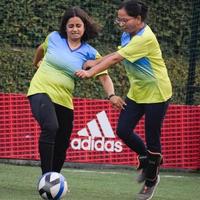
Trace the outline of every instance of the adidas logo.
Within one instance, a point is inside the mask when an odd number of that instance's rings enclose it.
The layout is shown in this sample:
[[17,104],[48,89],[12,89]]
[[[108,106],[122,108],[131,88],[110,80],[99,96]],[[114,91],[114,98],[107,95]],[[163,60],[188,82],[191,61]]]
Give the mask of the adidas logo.
[[[105,111],[101,112],[96,114],[97,119],[98,120],[94,119],[87,123],[87,128],[85,128],[81,129],[77,134],[81,137],[79,138],[75,138],[71,141],[71,145],[72,149],[77,150],[82,150],[93,151],[91,150],[99,151],[116,152],[120,152],[123,150],[122,147],[122,142],[120,141],[116,141],[116,137],[114,133],[112,128]],[[84,138],[82,137],[86,137],[86,139]]]

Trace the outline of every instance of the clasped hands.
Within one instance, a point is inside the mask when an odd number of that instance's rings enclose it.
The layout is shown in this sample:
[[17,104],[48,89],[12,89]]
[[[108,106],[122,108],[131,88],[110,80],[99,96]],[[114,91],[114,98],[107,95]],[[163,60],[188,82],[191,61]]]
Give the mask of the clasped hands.
[[[76,72],[75,75],[79,77],[80,78],[89,78],[93,76],[90,69],[96,65],[96,62],[94,60],[90,60],[86,62],[85,62],[83,66],[83,69]],[[120,97],[115,95],[113,96],[109,99],[109,100],[114,108],[119,109],[125,109],[126,104],[124,100]]]
[[75,72],[75,75],[80,78],[91,78],[93,76],[90,70],[88,70],[95,66],[96,63],[95,60],[89,60],[84,63],[83,68],[82,70],[77,70],[79,71]]

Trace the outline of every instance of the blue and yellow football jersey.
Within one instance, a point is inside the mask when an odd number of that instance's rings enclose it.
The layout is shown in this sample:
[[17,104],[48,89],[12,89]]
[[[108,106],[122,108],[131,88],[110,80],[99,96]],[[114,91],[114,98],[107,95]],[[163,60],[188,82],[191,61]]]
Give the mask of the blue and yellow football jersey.
[[57,31],[50,33],[47,37],[45,41],[42,45],[45,53],[45,55],[40,66],[34,76],[31,82],[30,87],[28,91],[28,96],[33,95],[39,93],[44,93],[48,94],[53,102],[71,109],[73,109],[72,94],[74,89],[75,71],[82,69],[83,64],[88,60],[93,60],[99,58],[100,56],[96,49],[95,49],[87,43],[82,43],[80,47],[76,49],[72,50],[69,46],[66,39],[62,37]]

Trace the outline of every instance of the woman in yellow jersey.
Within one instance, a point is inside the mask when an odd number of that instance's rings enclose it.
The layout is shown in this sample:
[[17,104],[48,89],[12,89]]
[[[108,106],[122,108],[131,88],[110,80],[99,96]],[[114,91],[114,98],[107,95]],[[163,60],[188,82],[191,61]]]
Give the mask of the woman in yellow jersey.
[[[38,69],[33,78],[27,95],[30,102],[32,112],[41,127],[41,133],[39,139],[39,149],[41,164],[42,174],[52,171],[60,172],[66,157],[66,151],[69,146],[70,138],[73,126],[73,109],[72,94],[74,89],[75,71],[82,69],[84,63],[88,60],[94,60],[100,57],[96,49],[89,45],[86,41],[96,36],[98,32],[97,26],[87,14],[81,9],[77,7],[72,7],[74,8],[67,9],[62,19],[60,29],[49,34],[44,43],[37,48],[34,60],[34,65],[38,67]],[[106,71],[105,71],[97,75],[108,96],[114,93],[113,83]],[[120,108],[124,102],[119,96],[114,99],[110,100],[113,105]]]
[[[108,68],[112,65],[122,61],[125,67],[130,84],[129,92],[125,101],[126,103],[120,114],[118,123],[117,132],[118,136],[123,140],[125,144],[138,154],[138,158],[139,162],[138,169],[140,172],[137,182],[145,182],[140,192],[138,194],[136,198],[142,200],[151,199],[160,179],[159,174],[159,167],[162,161],[160,135],[161,137],[161,127],[168,107],[169,101],[172,95],[172,90],[170,81],[158,42],[154,34],[150,28],[145,22],[147,15],[148,9],[146,5],[135,0],[129,0],[121,3],[118,12],[116,23],[122,28],[123,32],[121,39],[121,46],[118,51],[106,56],[107,57],[98,63],[92,61],[88,61],[85,66],[92,69],[86,71],[84,70],[80,70],[76,72],[77,77],[88,78]],[[146,144],[133,130],[139,121],[144,114],[145,116],[145,134]],[[110,99],[115,97],[113,92]]]

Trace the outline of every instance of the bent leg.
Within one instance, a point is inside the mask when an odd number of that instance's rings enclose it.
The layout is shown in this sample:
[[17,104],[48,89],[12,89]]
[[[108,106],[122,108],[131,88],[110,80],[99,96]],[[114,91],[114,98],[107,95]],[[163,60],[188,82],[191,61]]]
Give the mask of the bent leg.
[[37,94],[29,97],[29,99],[31,107],[32,112],[35,118],[38,122],[40,126],[41,130],[41,133],[39,139],[39,151],[40,155],[42,172],[43,174],[47,172],[52,171],[53,167],[53,156],[55,139],[57,130],[58,130],[58,123],[56,114],[54,106],[51,100],[48,95],[44,94]]
[[133,132],[133,130],[137,124],[139,120],[140,120],[144,113],[144,109],[142,104],[138,104],[135,102],[127,98],[126,100],[126,104],[125,109],[122,110],[119,117],[117,129],[117,133],[120,139],[121,138],[125,144],[139,155],[146,155],[146,149],[145,145],[143,141],[137,134]]

